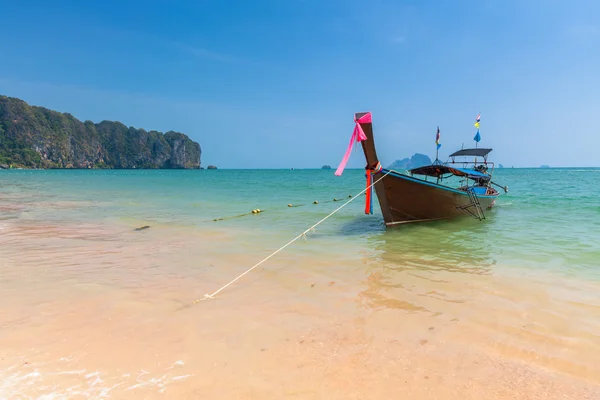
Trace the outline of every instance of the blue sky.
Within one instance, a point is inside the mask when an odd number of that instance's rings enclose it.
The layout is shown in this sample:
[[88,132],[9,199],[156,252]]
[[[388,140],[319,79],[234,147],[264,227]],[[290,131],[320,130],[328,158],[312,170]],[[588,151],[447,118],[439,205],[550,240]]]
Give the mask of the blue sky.
[[[596,121],[600,105],[600,1],[510,0],[450,1],[259,0],[253,1],[131,0],[93,2],[91,1],[3,1],[0,13],[0,94],[21,98],[32,104],[70,113],[82,120],[119,120],[129,126],[164,131],[181,130],[203,146],[202,165],[213,164],[223,168],[309,168],[329,164],[335,168],[342,157],[352,131],[354,111],[372,111],[379,155],[384,165],[417,152],[435,156],[435,130],[439,124],[442,138],[441,159],[457,148],[473,144],[475,116],[481,111],[481,146],[495,148],[490,157],[506,166],[600,166],[600,126]],[[358,151],[352,155],[349,167],[364,167],[364,157]]]

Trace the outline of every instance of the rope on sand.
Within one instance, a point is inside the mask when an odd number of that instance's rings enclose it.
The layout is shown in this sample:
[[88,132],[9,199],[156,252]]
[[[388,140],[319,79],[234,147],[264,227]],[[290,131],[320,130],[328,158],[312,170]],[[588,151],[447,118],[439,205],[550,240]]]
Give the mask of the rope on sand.
[[307,239],[306,234],[310,232],[315,232],[314,228],[335,214],[347,205],[356,199],[359,195],[363,193],[380,181],[392,171],[389,171],[364,189],[356,195],[351,198],[345,203],[343,204],[328,215],[310,227],[281,247],[259,262],[211,294],[205,294],[203,299],[194,300],[194,304],[207,299],[213,299],[216,295],[229,286],[247,274],[296,241],[301,238]]

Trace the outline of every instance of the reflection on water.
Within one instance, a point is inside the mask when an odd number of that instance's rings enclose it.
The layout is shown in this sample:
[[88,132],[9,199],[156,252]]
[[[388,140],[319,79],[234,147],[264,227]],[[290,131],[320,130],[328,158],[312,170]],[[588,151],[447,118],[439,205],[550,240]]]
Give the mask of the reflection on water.
[[465,303],[461,293],[467,283],[477,277],[485,278],[494,274],[493,268],[496,262],[493,252],[493,220],[480,221],[466,218],[449,222],[434,222],[426,224],[409,224],[386,230],[370,236],[366,241],[366,247],[372,249],[369,259],[366,286],[360,295],[363,306],[375,309],[395,309],[410,312],[424,312],[430,315],[440,315],[448,312],[448,302],[456,305]]
[[483,221],[467,218],[454,221],[431,222],[430,224],[408,225],[389,230],[382,234],[372,238],[371,243],[377,251],[381,262],[384,268],[399,271],[409,270],[426,271],[442,271],[473,274],[489,274],[496,261],[493,256],[494,236],[493,218]]

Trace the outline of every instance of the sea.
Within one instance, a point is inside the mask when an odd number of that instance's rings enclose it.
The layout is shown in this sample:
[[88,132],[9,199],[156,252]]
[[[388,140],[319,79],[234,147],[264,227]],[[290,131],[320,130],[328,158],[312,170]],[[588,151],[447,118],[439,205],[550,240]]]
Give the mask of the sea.
[[496,169],[493,180],[508,187],[482,221],[470,218],[385,228],[376,199],[372,215],[365,214],[365,171],[348,169],[339,178],[330,170],[0,170],[0,399],[595,399],[600,397],[600,169],[596,168]]

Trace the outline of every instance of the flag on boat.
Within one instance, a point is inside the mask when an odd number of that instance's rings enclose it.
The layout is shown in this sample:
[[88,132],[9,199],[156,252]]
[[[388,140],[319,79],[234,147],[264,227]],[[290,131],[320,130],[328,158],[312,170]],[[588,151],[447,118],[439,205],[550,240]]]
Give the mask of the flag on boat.
[[440,130],[438,125],[437,129],[436,140],[437,149],[439,149],[441,147],[440,138]]
[[476,121],[474,125],[477,129],[476,136],[475,134],[474,140],[477,142],[479,142],[481,139],[479,130],[480,126],[480,114],[478,114],[477,118],[476,116]]

